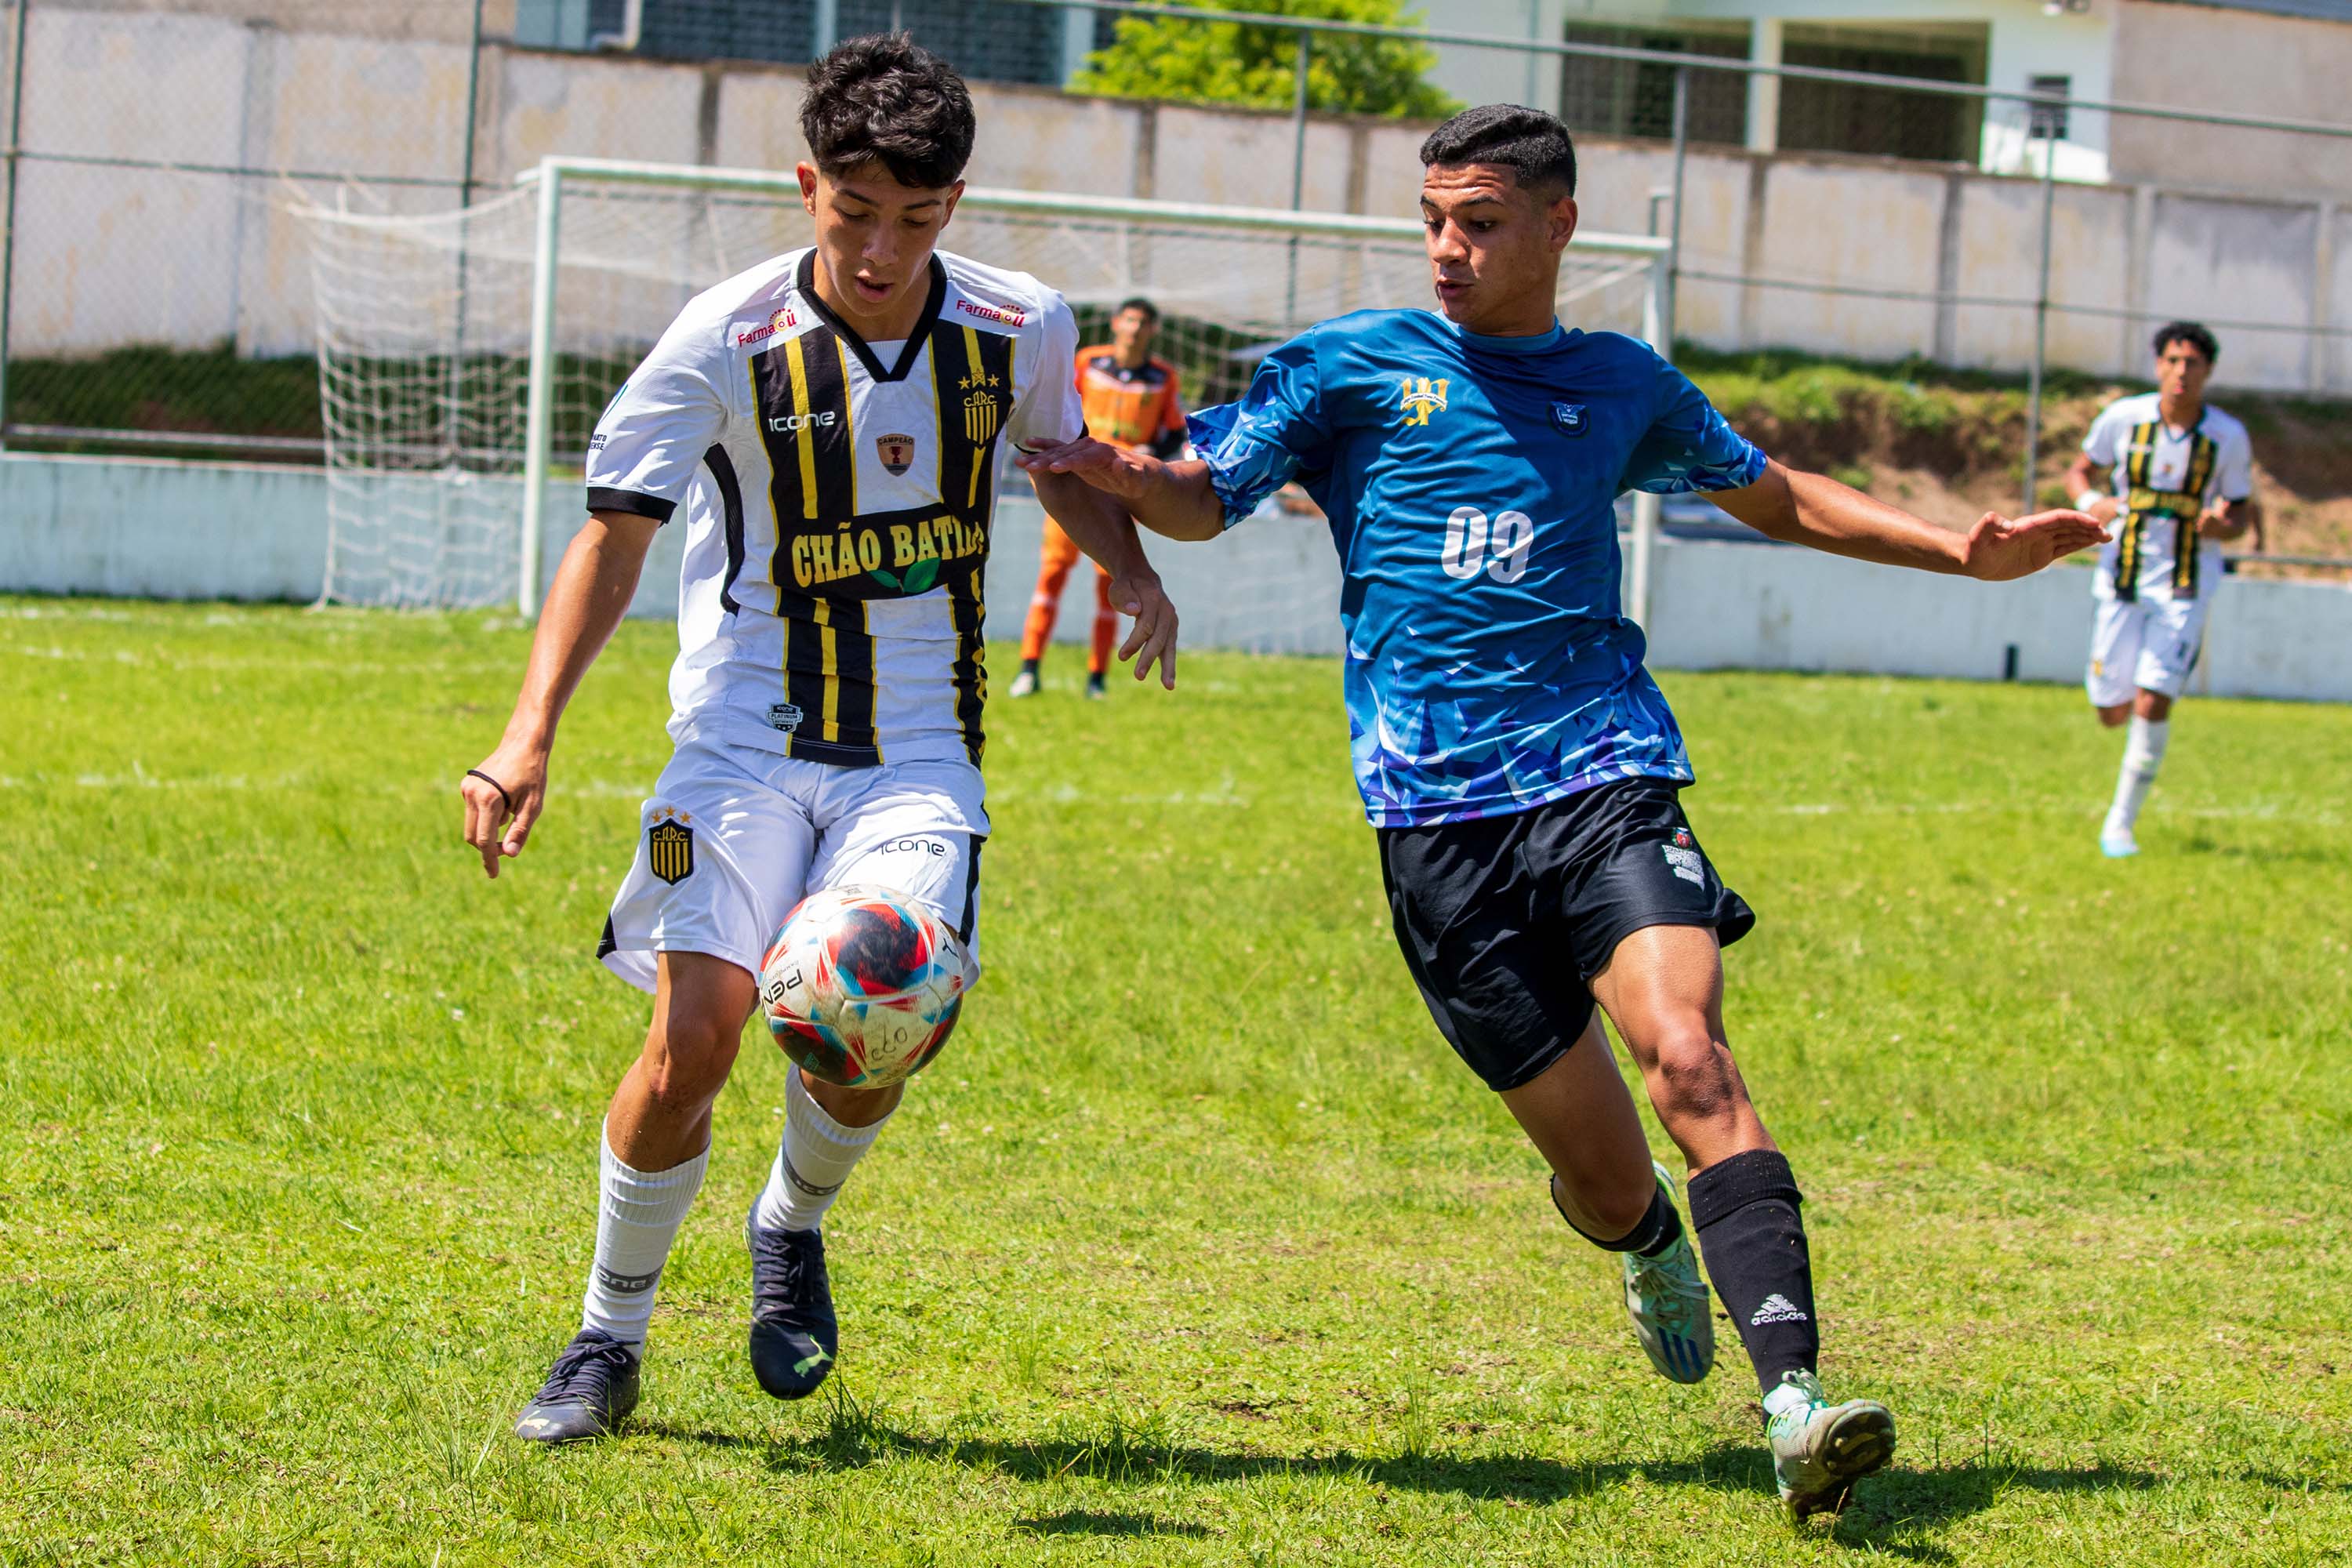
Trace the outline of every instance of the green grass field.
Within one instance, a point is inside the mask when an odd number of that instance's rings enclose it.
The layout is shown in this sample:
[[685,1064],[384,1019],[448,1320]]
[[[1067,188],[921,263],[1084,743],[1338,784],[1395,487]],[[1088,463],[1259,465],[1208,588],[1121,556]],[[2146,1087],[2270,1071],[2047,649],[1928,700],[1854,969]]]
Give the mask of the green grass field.
[[0,1562],[970,1563],[2295,1563],[2352,1561],[2352,711],[2192,700],[2130,864],[2101,861],[2092,842],[2119,750],[2071,689],[1738,675],[1668,677],[1704,781],[1686,799],[1708,850],[1764,920],[1728,956],[1734,1047],[1808,1192],[1833,1386],[1894,1405],[1904,1448],[1835,1527],[1780,1521],[1738,1342],[1696,1390],[1652,1375],[1615,1305],[1613,1262],[1572,1239],[1544,1201],[1535,1157],[1430,1026],[1391,948],[1328,662],[1186,655],[1183,689],[1081,705],[1066,653],[1044,698],[994,708],[982,991],[828,1226],[845,1350],[827,1397],[786,1408],[759,1394],[743,1359],[743,1214],[779,1131],[782,1058],[756,1044],[721,1101],[709,1181],[665,1282],[640,1414],[623,1440],[565,1453],[525,1450],[506,1426],[577,1321],[602,1102],[641,1037],[646,1005],[590,958],[664,739],[667,626],[629,626],[584,686],[558,749],[552,806],[526,857],[492,886],[457,839],[455,783],[502,724],[526,633],[496,619],[0,599]]

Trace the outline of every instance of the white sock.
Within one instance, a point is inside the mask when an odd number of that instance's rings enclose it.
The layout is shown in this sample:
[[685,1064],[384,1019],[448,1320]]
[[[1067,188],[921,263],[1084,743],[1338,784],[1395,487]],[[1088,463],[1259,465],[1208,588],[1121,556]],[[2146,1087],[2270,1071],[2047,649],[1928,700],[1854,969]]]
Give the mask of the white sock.
[[814,1101],[795,1066],[787,1075],[785,1126],[775,1162],[754,1211],[754,1223],[762,1229],[809,1230],[818,1227],[852,1170],[878,1136],[889,1117],[866,1127],[848,1127],[837,1121]]
[[583,1309],[583,1329],[597,1329],[642,1349],[660,1274],[683,1221],[701,1184],[709,1155],[708,1149],[672,1169],[648,1174],[624,1164],[613,1152],[606,1136],[600,1133],[600,1203],[594,1257]]
[[2135,714],[2129,723],[2126,744],[2106,826],[2108,831],[2131,832],[2164,756],[2168,738],[2168,721],[2152,721]]

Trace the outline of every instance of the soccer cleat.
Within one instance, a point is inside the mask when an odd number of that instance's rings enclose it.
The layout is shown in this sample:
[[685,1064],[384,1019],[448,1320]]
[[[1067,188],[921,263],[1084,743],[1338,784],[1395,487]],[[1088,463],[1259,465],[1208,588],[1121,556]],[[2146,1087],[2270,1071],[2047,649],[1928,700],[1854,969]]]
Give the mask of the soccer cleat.
[[749,1353],[756,1379],[768,1394],[783,1400],[801,1400],[815,1391],[828,1376],[837,1352],[838,1334],[820,1230],[793,1231],[759,1226],[755,1219],[747,1228],[753,1269]]
[[608,1436],[638,1404],[640,1354],[625,1343],[599,1330],[583,1329],[558,1355],[541,1389],[520,1415],[513,1429],[516,1436],[533,1442],[565,1443]]
[[1105,674],[1099,672],[1089,673],[1085,689],[1085,696],[1089,699],[1104,699],[1107,695]]
[[1865,1399],[1829,1405],[1816,1374],[1790,1371],[1775,1394],[1792,1388],[1803,1395],[1801,1403],[1790,1400],[1780,1413],[1769,1416],[1766,1427],[1780,1495],[1792,1520],[1801,1521],[1815,1513],[1841,1511],[1849,1501],[1855,1481],[1882,1468],[1892,1457],[1896,1442],[1895,1420],[1886,1406]]
[[[1715,1350],[1710,1298],[1686,1233],[1654,1258],[1629,1252],[1622,1254],[1625,1306],[1640,1343],[1658,1373],[1672,1381],[1687,1384],[1702,1382],[1713,1366]],[[1653,1169],[1669,1204],[1675,1201],[1676,1185],[1664,1166],[1654,1161]]]
[[2111,826],[2103,828],[2099,841],[2102,853],[2108,858],[2122,858],[2136,856],[2139,851],[2133,832],[2128,828],[2116,828]]
[[1013,699],[1020,699],[1034,695],[1039,689],[1039,678],[1034,670],[1024,669],[1018,673],[1009,688],[1008,696]]

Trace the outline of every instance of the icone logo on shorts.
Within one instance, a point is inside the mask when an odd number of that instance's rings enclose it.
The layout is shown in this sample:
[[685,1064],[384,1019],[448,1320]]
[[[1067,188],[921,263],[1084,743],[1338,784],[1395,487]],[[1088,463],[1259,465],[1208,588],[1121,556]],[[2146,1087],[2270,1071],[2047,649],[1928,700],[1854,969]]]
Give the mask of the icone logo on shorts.
[[945,857],[950,851],[944,843],[935,838],[902,837],[880,846],[879,853],[921,852],[935,857]]

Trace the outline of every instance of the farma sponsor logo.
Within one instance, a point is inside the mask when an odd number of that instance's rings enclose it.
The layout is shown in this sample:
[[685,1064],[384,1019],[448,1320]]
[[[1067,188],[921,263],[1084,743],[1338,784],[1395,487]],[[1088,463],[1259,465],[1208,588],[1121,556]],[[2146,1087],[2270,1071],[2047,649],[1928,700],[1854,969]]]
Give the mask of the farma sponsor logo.
[[1026,310],[997,306],[960,297],[956,302],[956,310],[980,319],[1018,329],[1026,323]]

